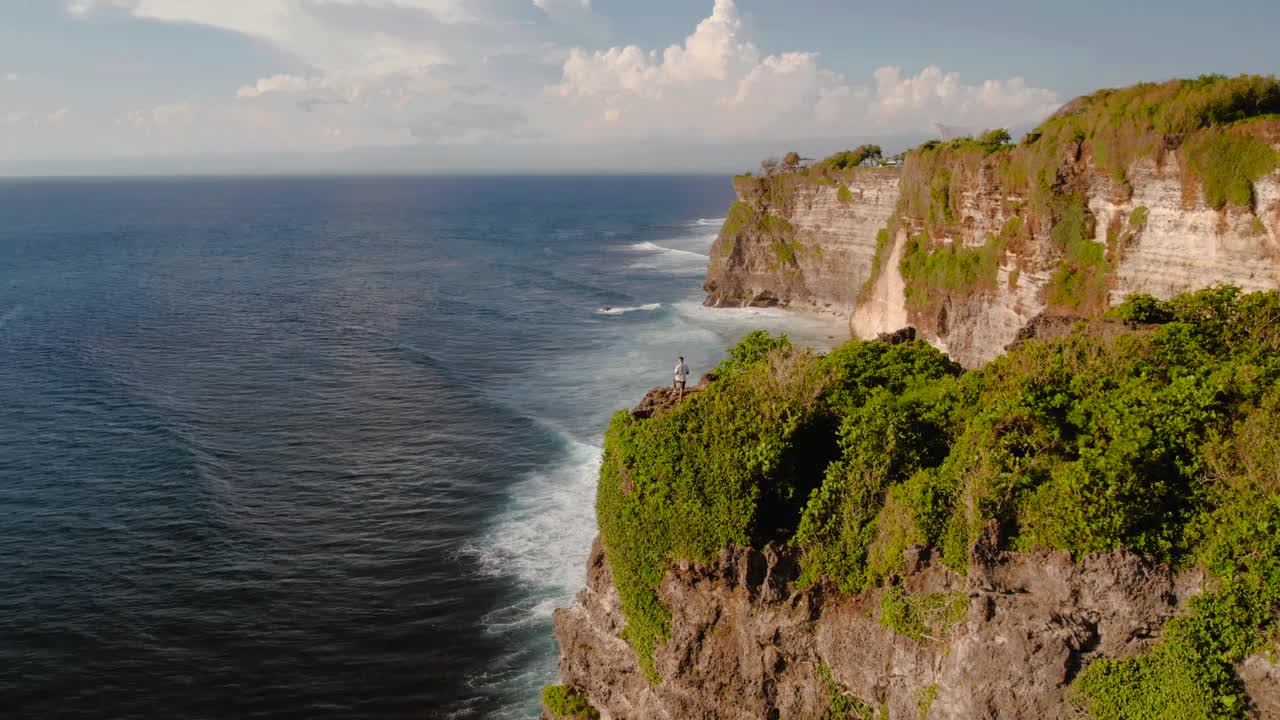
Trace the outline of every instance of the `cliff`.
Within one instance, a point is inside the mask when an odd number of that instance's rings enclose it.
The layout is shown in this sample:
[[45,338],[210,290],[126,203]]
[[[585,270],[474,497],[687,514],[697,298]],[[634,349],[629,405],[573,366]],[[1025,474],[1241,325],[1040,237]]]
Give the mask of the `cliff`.
[[[1088,718],[1071,700],[1071,681],[1095,658],[1139,655],[1152,647],[1162,625],[1204,587],[1201,571],[1177,571],[1121,550],[1075,563],[1064,553],[1011,554],[977,549],[966,578],[951,572],[920,548],[912,548],[908,573],[897,587],[847,597],[829,588],[794,591],[798,554],[785,548],[727,549],[710,562],[681,564],[662,580],[661,598],[674,609],[670,641],[656,653],[655,664],[664,682],[651,684],[621,635],[626,622],[599,538],[592,547],[587,585],[572,608],[558,611],[554,622],[562,653],[561,680],[588,698],[603,718],[689,719],[836,718],[959,720],[982,718]],[[1261,652],[1241,663],[1240,675],[1255,718],[1280,718],[1280,665]],[[936,605],[907,621],[894,615],[895,602]]]
[[[730,210],[723,232],[713,247],[706,283],[708,306],[782,306],[813,311],[847,313],[856,301],[861,283],[853,283],[850,278],[870,276],[875,253],[875,237],[894,211],[898,198],[899,172],[891,167],[849,172],[841,183],[812,184],[802,175],[785,175],[774,178],[739,177],[733,182],[739,200]],[[773,185],[789,185],[786,192],[771,192]]]
[[847,314],[853,337],[868,338],[911,324],[967,367],[993,359],[1031,319],[1041,314],[1097,315],[1132,292],[1164,298],[1219,282],[1250,290],[1280,287],[1280,119],[1280,86],[1273,78],[1210,78],[1104,91],[1073,102],[1016,145],[997,135],[926,145],[907,154],[903,168],[786,172],[734,180],[738,198],[713,249],[705,287],[709,306],[774,305]]
[[958,718],[1233,719],[1280,717],[1280,294],[1218,287],[1161,301],[1148,295],[1129,298],[1099,320],[1034,322],[1007,353],[978,371],[965,371],[929,344],[902,333],[882,341],[852,341],[823,357],[753,332],[683,401],[657,389],[638,408],[616,414],[607,433],[596,502],[600,533],[591,551],[587,583],[573,607],[555,612],[562,682],[544,692],[547,718],[850,718],[888,720]]

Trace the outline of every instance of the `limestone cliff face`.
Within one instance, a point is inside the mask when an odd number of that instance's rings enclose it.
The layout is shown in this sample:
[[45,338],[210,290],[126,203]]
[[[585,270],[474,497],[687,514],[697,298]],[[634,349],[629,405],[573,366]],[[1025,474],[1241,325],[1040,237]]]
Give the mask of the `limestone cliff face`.
[[[588,582],[573,607],[557,611],[554,626],[561,647],[561,681],[577,689],[606,720],[822,719],[835,701],[881,720],[968,720],[984,718],[1028,718],[1038,720],[1081,717],[1067,687],[1079,670],[1095,657],[1125,657],[1143,652],[1154,642],[1164,621],[1181,609],[1206,581],[1200,571],[1177,572],[1120,550],[1073,563],[1065,553],[1006,553],[985,550],[981,539],[973,550],[967,578],[953,574],[920,550],[900,583],[904,593],[956,598],[959,613],[913,640],[885,626],[881,589],[849,597],[821,588],[792,592],[797,566],[791,552],[771,546],[761,551],[727,549],[706,565],[686,564],[668,571],[659,593],[673,611],[670,640],[654,656],[661,683],[650,683],[621,634],[625,623],[600,540],[590,553]],[[1280,718],[1280,667],[1261,654],[1239,668],[1258,718]]]
[[[912,310],[899,265],[910,236],[925,229],[903,218],[883,249],[880,270],[870,287],[879,231],[885,229],[898,204],[902,173],[896,169],[858,171],[841,201],[839,186],[797,187],[794,204],[771,202],[770,194],[759,190],[760,179],[738,179],[739,204],[785,222],[729,224],[715,244],[706,283],[707,304],[716,306],[769,305],[825,310],[849,316],[851,336],[868,339],[913,323],[925,337],[968,367],[997,357],[1032,318],[1056,310],[1045,295],[1064,252],[1052,238],[1052,222],[1031,209],[1026,194],[1010,193],[993,167],[974,170],[950,201],[956,216],[933,239],[934,243],[977,249],[1002,232],[1012,217],[1024,221],[1026,237],[1002,256],[993,282],[979,291],[951,297],[936,307]],[[1249,291],[1280,287],[1280,170],[1269,173],[1254,183],[1255,207],[1211,208],[1188,175],[1188,159],[1178,150],[1136,161],[1127,172],[1129,187],[1123,187],[1096,166],[1086,147],[1069,147],[1058,181],[1071,184],[1085,200],[1089,238],[1100,246],[1110,265],[1107,294],[1113,303],[1137,291],[1164,298],[1217,283],[1230,283]],[[794,263],[779,260],[777,248],[794,247]]]
[[[722,233],[713,246],[705,286],[708,306],[780,306],[846,315],[856,300],[860,286],[851,279],[870,275],[877,232],[884,227],[898,200],[899,173],[891,168],[860,171],[846,184],[811,185],[797,182],[785,196],[771,195],[760,178],[739,178],[734,182],[739,198]],[[765,217],[783,220],[782,226],[760,221]]]

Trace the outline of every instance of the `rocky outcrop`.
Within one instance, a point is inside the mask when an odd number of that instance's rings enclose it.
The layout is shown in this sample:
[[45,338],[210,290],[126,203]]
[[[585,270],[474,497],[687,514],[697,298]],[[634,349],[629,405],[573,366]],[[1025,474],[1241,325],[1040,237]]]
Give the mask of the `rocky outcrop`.
[[[1081,718],[1069,686],[1076,675],[1094,657],[1133,657],[1152,646],[1164,621],[1181,609],[1207,582],[1200,571],[1178,572],[1121,550],[1073,562],[1064,552],[1005,553],[975,547],[966,578],[948,571],[923,549],[910,558],[898,588],[845,596],[823,586],[795,592],[796,558],[787,548],[727,549],[711,562],[672,567],[661,584],[660,597],[673,610],[670,639],[654,656],[661,683],[650,683],[622,635],[625,622],[601,542],[597,539],[590,555],[587,585],[573,606],[555,613],[563,682],[576,688],[605,719],[695,719],[823,718],[835,696],[881,720],[970,720],[982,718]],[[885,626],[883,593],[900,592],[909,597],[956,597],[962,613],[916,640]],[[1259,718],[1280,718],[1280,668],[1261,654],[1246,661],[1239,670]]]
[[710,383],[715,380],[715,373],[705,373],[696,385],[690,386],[681,391],[673,387],[658,387],[652,388],[632,411],[633,416],[642,419],[646,419],[664,414],[675,408],[683,400],[705,391]]
[[[1033,317],[1055,311],[1045,295],[1063,254],[1051,236],[1052,224],[1029,209],[1028,197],[1010,193],[996,168],[979,168],[950,202],[956,214],[938,243],[976,249],[1001,232],[1012,217],[1025,220],[1028,238],[1003,256],[991,287],[947,302],[923,315],[908,310],[908,285],[898,268],[910,233],[921,230],[903,221],[885,244],[880,270],[871,284],[878,234],[886,228],[897,204],[902,172],[897,167],[858,171],[842,184],[793,183],[795,200],[778,201],[778,194],[760,191],[761,178],[738,178],[738,203],[786,223],[740,223],[727,229],[715,243],[706,282],[707,304],[717,306],[774,305],[848,315],[851,336],[868,339],[913,323],[929,340],[966,366],[976,366],[997,356]],[[1063,165],[1071,183],[1085,199],[1090,239],[1106,250],[1109,264],[1109,299],[1114,303],[1135,292],[1164,298],[1217,283],[1232,283],[1247,291],[1280,288],[1280,171],[1271,172],[1254,183],[1255,207],[1211,208],[1188,175],[1188,160],[1179,149],[1135,161],[1127,171],[1127,187],[1096,167],[1086,148],[1076,145]]]
[[781,198],[761,192],[762,178],[743,177],[734,181],[740,202],[769,216],[785,219],[787,226],[782,234],[779,229],[745,221],[719,237],[713,246],[705,287],[708,306],[782,306],[805,310],[846,314],[855,301],[861,285],[850,279],[869,276],[874,255],[876,235],[890,217],[898,198],[899,171],[892,168],[859,170],[844,182],[827,184],[790,183],[792,192]]

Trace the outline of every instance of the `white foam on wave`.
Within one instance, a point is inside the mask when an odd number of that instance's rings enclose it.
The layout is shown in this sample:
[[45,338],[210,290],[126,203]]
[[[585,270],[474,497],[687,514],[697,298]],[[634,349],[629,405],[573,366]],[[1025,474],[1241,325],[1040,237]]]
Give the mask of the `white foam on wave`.
[[603,315],[619,315],[633,312],[648,311],[655,311],[662,307],[661,303],[652,303],[644,305],[621,307],[603,307],[596,310],[595,313]]
[[515,577],[524,589],[521,600],[492,612],[484,619],[489,632],[500,632],[547,620],[555,608],[571,605],[574,594],[585,584],[586,561],[595,531],[594,492],[602,454],[601,448],[581,442],[561,433],[564,444],[560,461],[521,480],[512,491],[509,506],[499,514],[486,537],[465,551],[478,561],[481,572],[496,577]]
[[679,257],[686,257],[696,259],[703,262],[709,259],[709,255],[702,253],[681,249],[662,246],[652,242],[647,241],[633,244],[627,247],[634,251],[655,253]]
[[726,219],[727,218],[698,218],[693,224],[697,226],[713,226],[718,227],[723,225]]
[[737,337],[751,330],[761,329],[774,333],[785,333],[796,344],[811,347],[822,351],[829,350],[847,341],[850,337],[847,319],[837,315],[812,314],[777,308],[717,308],[704,306],[694,299],[671,304],[676,314],[692,324],[716,330],[730,337]]
[[[646,241],[625,246],[625,250],[634,254],[641,254],[645,257],[628,264],[631,269],[652,270],[679,275],[695,276],[705,273],[710,255],[699,252]],[[702,238],[692,237],[665,241],[670,245],[683,244],[701,249],[710,249],[710,240],[704,242]]]

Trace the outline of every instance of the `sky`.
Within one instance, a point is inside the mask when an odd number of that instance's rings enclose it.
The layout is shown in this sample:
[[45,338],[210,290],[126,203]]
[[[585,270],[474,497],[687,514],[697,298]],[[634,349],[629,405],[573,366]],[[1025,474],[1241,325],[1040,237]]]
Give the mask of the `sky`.
[[853,0],[85,0],[0,0],[0,175],[244,172],[415,172],[718,171],[747,169],[765,155],[796,149],[813,156],[872,140],[892,151],[934,136],[938,126],[1030,128],[1070,98],[1101,88],[1208,73],[1277,73],[1280,59],[1273,49],[1280,8],[1274,0],[1158,1],[1076,0],[1070,4],[1004,0],[864,2]]

